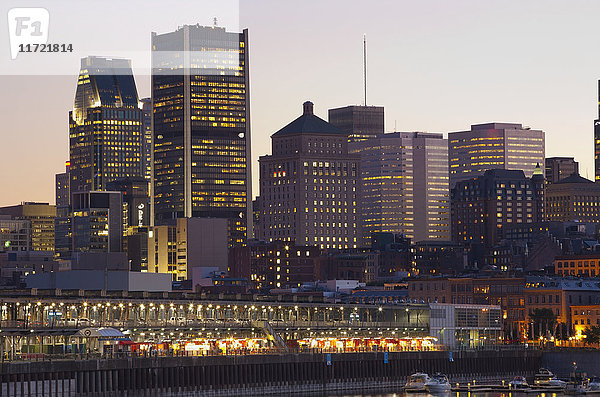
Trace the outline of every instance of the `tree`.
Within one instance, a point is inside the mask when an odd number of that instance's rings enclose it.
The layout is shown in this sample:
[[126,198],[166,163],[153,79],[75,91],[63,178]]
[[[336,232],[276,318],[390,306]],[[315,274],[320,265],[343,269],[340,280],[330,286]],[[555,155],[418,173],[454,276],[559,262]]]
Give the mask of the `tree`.
[[584,343],[587,345],[597,344],[600,343],[600,326],[595,325],[597,326],[588,327],[584,330],[583,334],[585,335]]

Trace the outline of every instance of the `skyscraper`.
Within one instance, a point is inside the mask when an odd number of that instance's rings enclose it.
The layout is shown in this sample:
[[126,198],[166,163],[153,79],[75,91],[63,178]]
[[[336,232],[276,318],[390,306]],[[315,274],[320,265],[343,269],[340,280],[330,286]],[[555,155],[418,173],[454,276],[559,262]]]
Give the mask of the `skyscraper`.
[[303,114],[299,117],[272,135],[272,155],[261,156],[259,160],[260,172],[260,239],[270,242],[279,240],[292,242],[298,245],[318,245],[322,248],[356,248],[360,242],[360,205],[359,198],[360,156],[348,154],[348,134],[313,114],[313,102],[305,102]]
[[70,154],[70,192],[97,190],[105,190],[108,182],[118,178],[140,176],[141,170],[141,154],[143,117],[138,105],[138,95],[129,60],[94,57],[82,58],[73,110],[69,112]]
[[331,109],[328,111],[329,123],[349,134],[349,141],[361,141],[370,138],[376,137],[384,133],[384,107],[376,106],[363,106],[353,105],[344,107]]
[[559,181],[572,175],[573,174],[579,174],[579,163],[575,161],[573,157],[553,157],[545,159],[545,175],[547,184],[551,184],[559,182]]
[[71,194],[70,185],[70,163],[68,160],[65,164],[65,173],[56,174],[56,183],[55,187],[56,207],[55,232],[55,257],[58,259],[70,259],[72,250],[70,212]]
[[30,246],[32,251],[39,251],[54,252],[55,242],[55,228],[56,206],[47,203],[29,202],[24,202],[19,205],[0,207],[0,215],[9,215],[12,219],[19,220],[25,220],[30,221],[31,227],[31,239]]
[[431,240],[450,240],[448,168],[448,148],[447,141],[441,134],[417,132],[397,132],[388,134],[383,134],[371,139],[349,143],[349,152],[361,155],[361,193],[363,233],[363,245],[369,245],[372,234],[378,232],[402,233],[407,237],[416,241]]
[[543,165],[545,156],[544,132],[540,130],[533,130],[520,124],[498,123],[490,123],[486,124],[472,125],[470,131],[452,132],[448,134],[450,178],[450,187],[454,186],[458,181],[467,180],[483,174],[487,169],[523,170],[526,177],[531,177],[537,164]]
[[141,173],[144,178],[151,181],[152,173],[152,102],[151,98],[144,98],[139,101],[142,103],[143,120],[142,139],[142,169]]
[[186,25],[173,32],[152,35],[153,61],[152,84],[154,151],[154,218],[157,225],[164,223],[170,219],[186,217],[212,217],[229,219],[229,241],[231,245],[243,243],[252,232],[251,223],[250,142],[247,29],[242,33],[227,32],[224,28]]
[[600,182],[600,79],[598,82],[598,118],[594,122],[594,144],[595,166],[595,182]]

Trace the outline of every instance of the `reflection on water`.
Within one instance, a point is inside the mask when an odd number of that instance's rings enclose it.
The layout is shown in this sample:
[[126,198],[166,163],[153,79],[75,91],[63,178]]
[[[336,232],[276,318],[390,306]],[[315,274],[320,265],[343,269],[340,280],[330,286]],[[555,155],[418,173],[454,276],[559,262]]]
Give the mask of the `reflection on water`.
[[566,396],[566,394],[553,392],[547,393],[528,393],[517,391],[504,391],[480,393],[472,392],[455,392],[434,394],[424,393],[413,393],[393,392],[392,391],[385,393],[381,393],[347,394],[349,393],[314,394],[299,395],[293,394],[296,396],[317,397],[315,396],[328,397],[561,397]]

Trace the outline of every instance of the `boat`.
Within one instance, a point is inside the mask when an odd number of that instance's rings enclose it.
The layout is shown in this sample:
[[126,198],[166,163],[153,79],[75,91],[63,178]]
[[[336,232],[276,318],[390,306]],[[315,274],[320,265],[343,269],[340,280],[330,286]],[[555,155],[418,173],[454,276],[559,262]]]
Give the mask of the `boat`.
[[587,393],[600,393],[600,377],[593,376],[589,381],[586,386],[585,391]]
[[588,380],[587,375],[584,371],[575,369],[577,368],[575,367],[573,372],[570,374],[570,378],[566,385],[564,392],[566,394],[571,394],[569,395],[578,394],[582,394],[586,393],[586,389],[588,385]]
[[447,377],[448,376],[438,373],[429,378],[431,379],[425,383],[425,388],[427,392],[432,393],[446,393],[451,391],[451,386]]
[[403,388],[405,392],[426,392],[426,385],[431,379],[427,373],[418,372],[411,375]]
[[544,368],[540,368],[537,374],[535,374],[534,380],[534,384],[537,386],[549,388],[555,388],[564,389],[566,386],[566,382],[559,379],[548,369]]
[[529,384],[528,384],[526,379],[522,376],[515,376],[509,383],[509,389],[527,389],[529,388]]

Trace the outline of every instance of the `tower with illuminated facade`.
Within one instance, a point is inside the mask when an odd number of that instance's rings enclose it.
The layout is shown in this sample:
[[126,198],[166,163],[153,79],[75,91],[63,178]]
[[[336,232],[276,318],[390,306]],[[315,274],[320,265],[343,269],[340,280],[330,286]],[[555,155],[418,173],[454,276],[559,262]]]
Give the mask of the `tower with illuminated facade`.
[[326,249],[337,249],[358,248],[361,232],[359,192],[360,156],[348,153],[348,134],[313,114],[313,102],[305,102],[302,115],[272,135],[272,155],[259,157],[260,175],[260,217],[259,238],[266,241],[288,241],[300,245],[316,245]]
[[598,118],[594,122],[594,143],[595,175],[595,182],[600,182],[600,79],[598,82]]
[[520,124],[508,123],[487,123],[485,124],[472,125],[470,131],[452,132],[448,133],[448,147],[450,182],[450,188],[454,187],[457,182],[483,175],[488,169],[522,170],[527,178],[531,177],[537,165],[545,163],[545,136],[544,131],[531,129]]
[[153,156],[153,217],[156,225],[167,224],[171,219],[196,217],[228,218],[229,245],[242,244],[251,233],[250,141],[248,67],[248,32],[236,33],[227,31],[223,28],[185,25],[176,31],[163,34],[152,33],[152,83],[154,147]]
[[139,106],[137,90],[132,71],[130,60],[95,57],[86,57],[81,60],[81,67],[78,79],[73,110],[69,112],[70,156],[70,192],[74,192],[106,190],[106,184],[115,179],[140,176],[142,164],[141,157],[143,116]]

